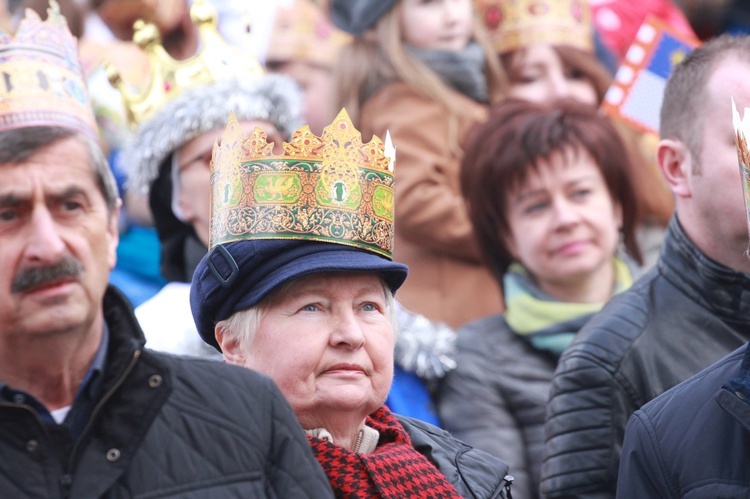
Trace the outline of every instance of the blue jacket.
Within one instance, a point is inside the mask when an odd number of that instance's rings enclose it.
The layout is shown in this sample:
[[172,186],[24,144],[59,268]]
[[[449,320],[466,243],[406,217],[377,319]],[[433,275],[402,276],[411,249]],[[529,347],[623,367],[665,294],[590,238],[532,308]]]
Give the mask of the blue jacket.
[[617,487],[617,498],[727,498],[750,497],[750,349],[743,346],[728,356],[648,403],[631,417],[626,428]]

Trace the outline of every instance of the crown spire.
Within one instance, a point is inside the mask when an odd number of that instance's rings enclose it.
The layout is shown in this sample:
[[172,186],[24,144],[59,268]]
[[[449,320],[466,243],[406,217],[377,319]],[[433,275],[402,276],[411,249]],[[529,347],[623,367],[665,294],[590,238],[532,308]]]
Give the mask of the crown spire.
[[252,78],[266,73],[260,63],[252,53],[242,51],[226,42],[217,31],[218,15],[216,8],[204,0],[196,0],[190,8],[191,21],[198,26],[203,48],[193,57],[183,60],[174,60],[162,46],[160,33],[155,25],[141,20],[135,21],[133,41],[147,53],[150,59],[151,73],[150,81],[145,90],[139,91],[131,88],[123,81],[117,68],[111,64],[107,64],[106,69],[110,83],[120,91],[127,113],[128,119],[132,127],[148,119],[168,100],[178,95],[188,88],[230,78]]
[[69,31],[65,18],[61,15],[58,3],[54,0],[50,0],[47,19],[43,22],[35,11],[28,9],[14,36],[0,30],[0,74],[5,75],[0,81],[0,131],[31,126],[62,126],[75,129],[96,140],[98,134],[93,112],[88,95],[78,54],[77,40]]
[[246,139],[235,117],[231,115],[221,141],[214,146],[211,168],[212,211],[211,216],[210,247],[233,241],[248,239],[297,239],[323,241],[358,247],[391,258],[393,243],[394,178],[393,173],[393,146],[386,147],[376,135],[367,143],[363,143],[359,132],[352,123],[346,111],[342,110],[318,138],[306,125],[295,131],[290,142],[283,143],[284,155],[273,155],[273,145],[267,142],[265,133],[258,127]]

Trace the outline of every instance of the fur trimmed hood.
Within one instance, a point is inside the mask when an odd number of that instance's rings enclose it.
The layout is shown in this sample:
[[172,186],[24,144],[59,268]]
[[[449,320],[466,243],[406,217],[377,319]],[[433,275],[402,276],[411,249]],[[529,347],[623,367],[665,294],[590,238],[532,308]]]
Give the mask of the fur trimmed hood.
[[195,87],[187,90],[168,102],[152,117],[138,126],[123,148],[120,160],[120,164],[128,178],[128,187],[147,193],[158,175],[161,163],[183,144],[204,132],[226,127],[230,112],[234,112],[239,120],[263,120],[272,123],[287,141],[292,132],[302,125],[302,94],[295,82],[289,76],[268,74],[262,77],[248,81],[236,79],[225,80]]

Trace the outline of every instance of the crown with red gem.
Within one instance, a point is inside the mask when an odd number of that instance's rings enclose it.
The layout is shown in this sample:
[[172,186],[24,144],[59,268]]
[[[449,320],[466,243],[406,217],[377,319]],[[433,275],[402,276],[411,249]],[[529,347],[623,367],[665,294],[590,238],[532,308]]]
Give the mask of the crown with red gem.
[[590,8],[587,0],[474,0],[475,10],[488,30],[493,47],[497,53],[506,53],[540,42],[574,47],[587,52],[593,52],[593,28]]
[[169,55],[161,44],[161,37],[156,26],[141,20],[135,21],[133,41],[149,54],[151,71],[150,81],[146,88],[141,92],[131,88],[123,81],[117,68],[110,63],[106,67],[110,83],[120,91],[126,109],[129,122],[133,127],[149,118],[166,102],[189,88],[231,78],[253,78],[266,73],[255,56],[248,50],[242,51],[226,42],[217,31],[218,14],[215,8],[204,0],[196,0],[190,8],[191,21],[198,26],[203,48],[194,56],[185,60],[175,60]]
[[0,30],[0,74],[4,75],[0,80],[0,131],[33,126],[61,126],[77,130],[96,140],[98,133],[78,54],[77,40],[70,32],[65,18],[61,15],[58,3],[54,0],[50,0],[47,19],[43,21],[33,10],[27,9],[25,18],[19,24],[14,36]]
[[250,239],[296,239],[329,242],[357,247],[391,258],[393,245],[394,183],[393,167],[395,152],[387,134],[385,144],[375,135],[369,143],[363,143],[360,132],[353,125],[346,111],[342,110],[320,137],[313,134],[307,125],[295,131],[290,141],[283,144],[284,155],[273,155],[273,144],[267,142],[265,133],[258,127],[246,139],[233,113],[221,140],[214,146],[211,167],[211,201],[210,248],[228,242]]

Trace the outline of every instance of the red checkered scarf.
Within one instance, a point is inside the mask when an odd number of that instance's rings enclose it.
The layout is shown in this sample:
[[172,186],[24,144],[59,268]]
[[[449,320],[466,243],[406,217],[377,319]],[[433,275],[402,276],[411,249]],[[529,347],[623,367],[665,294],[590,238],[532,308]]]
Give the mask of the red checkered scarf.
[[321,438],[308,436],[313,451],[328,477],[337,498],[389,498],[398,499],[411,497],[454,498],[461,497],[446,479],[428,459],[414,449],[409,436],[393,414],[386,407],[382,407],[366,418],[366,424],[379,432],[380,436],[377,447],[374,452],[367,454],[358,454]]

